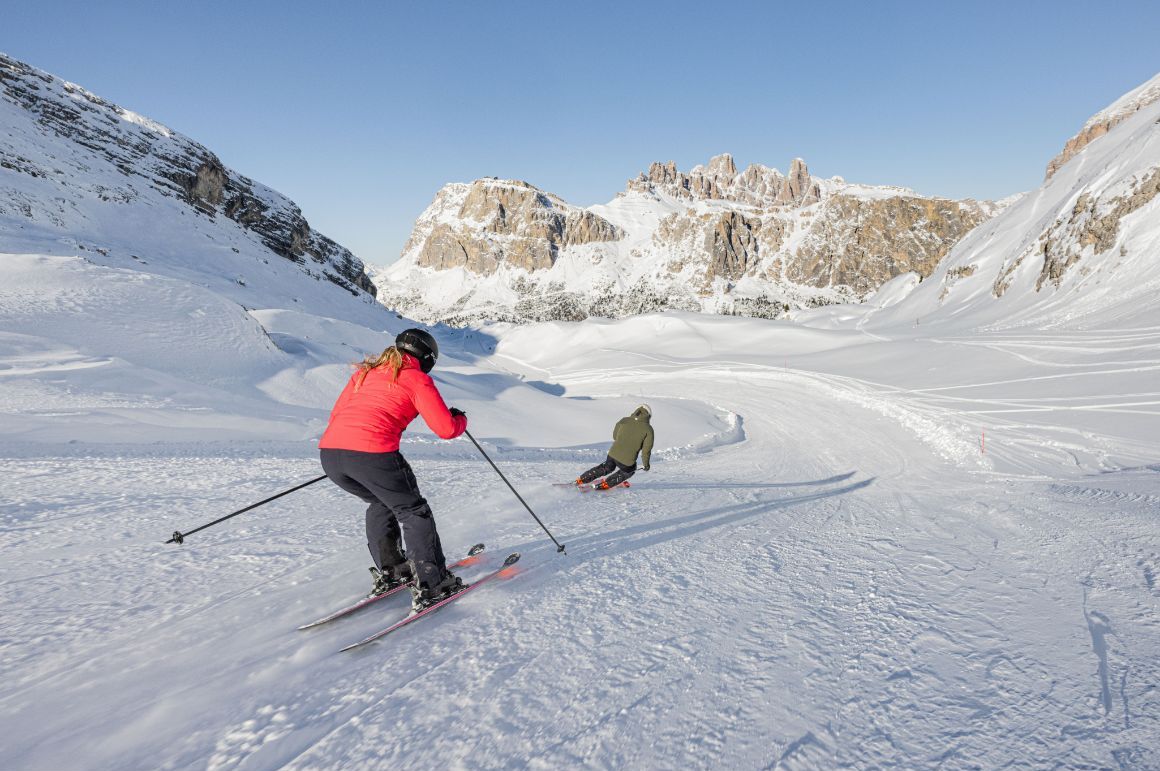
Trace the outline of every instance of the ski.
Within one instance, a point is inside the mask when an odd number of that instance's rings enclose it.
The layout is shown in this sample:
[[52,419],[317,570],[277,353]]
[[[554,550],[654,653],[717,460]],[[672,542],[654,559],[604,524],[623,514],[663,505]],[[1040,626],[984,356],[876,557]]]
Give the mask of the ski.
[[[298,627],[297,630],[305,630],[319,626],[351,614],[379,601],[410,588],[412,582],[408,581],[393,588],[381,594],[366,597],[351,605],[341,609],[327,616]],[[468,556],[451,565],[452,568],[459,568],[469,566],[478,561],[478,555],[484,551],[485,545],[480,543],[472,546],[468,551]]]
[[[576,485],[575,482],[569,482],[565,483],[552,483],[553,486],[560,487],[566,487],[575,488],[582,492],[590,492],[596,489],[590,484]],[[614,488],[610,487],[609,490],[619,488],[627,488],[631,487],[630,483],[626,480]],[[601,490],[602,492],[606,492],[608,490]]]
[[626,480],[615,486],[607,488],[595,488],[590,485],[585,485],[579,488],[581,492],[608,492],[617,489],[626,489],[631,487],[630,483]]
[[392,625],[369,636],[360,641],[342,648],[340,652],[352,650],[363,646],[381,638],[439,609],[474,590],[491,580],[502,575],[508,568],[516,563],[520,557],[520,553],[511,553],[500,568],[488,574],[461,590],[417,612],[411,614]]

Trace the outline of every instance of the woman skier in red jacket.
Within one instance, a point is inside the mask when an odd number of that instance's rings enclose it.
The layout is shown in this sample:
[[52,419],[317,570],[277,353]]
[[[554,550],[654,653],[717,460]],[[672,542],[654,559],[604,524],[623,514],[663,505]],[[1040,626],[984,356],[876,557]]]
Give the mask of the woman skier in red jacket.
[[[465,412],[447,407],[429,374],[439,356],[435,338],[421,329],[408,329],[399,334],[393,346],[363,361],[342,392],[331,413],[329,424],[319,443],[321,463],[325,474],[338,486],[367,502],[366,525],[368,545],[376,567],[371,569],[376,579],[371,594],[378,594],[413,579],[412,606],[416,611],[464,588],[462,581],[448,571],[431,509],[419,491],[413,471],[399,451],[401,434],[418,414],[439,437],[452,440],[467,429]],[[406,544],[406,554],[402,551],[400,539]]]

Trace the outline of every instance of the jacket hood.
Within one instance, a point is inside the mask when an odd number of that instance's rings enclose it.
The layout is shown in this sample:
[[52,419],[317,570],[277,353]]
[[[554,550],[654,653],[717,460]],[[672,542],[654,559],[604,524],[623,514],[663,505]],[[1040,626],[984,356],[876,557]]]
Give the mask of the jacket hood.
[[630,415],[633,419],[645,422],[649,422],[651,417],[651,409],[646,405],[641,405]]

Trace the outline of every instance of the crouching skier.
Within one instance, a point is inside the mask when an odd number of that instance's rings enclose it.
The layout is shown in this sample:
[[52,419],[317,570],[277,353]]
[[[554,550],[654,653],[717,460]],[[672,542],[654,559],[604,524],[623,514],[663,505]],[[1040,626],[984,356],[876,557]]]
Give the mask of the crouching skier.
[[635,473],[638,452],[641,456],[644,471],[650,470],[650,456],[654,441],[654,431],[650,424],[651,410],[647,404],[642,404],[630,415],[618,421],[613,430],[613,444],[605,461],[583,473],[575,482],[578,487],[590,483],[598,478],[608,476],[600,481],[592,484],[592,488],[605,490],[623,483]]
[[413,609],[417,611],[464,588],[462,581],[448,570],[431,509],[419,490],[411,467],[399,451],[401,433],[419,414],[436,435],[446,440],[461,436],[468,426],[464,412],[447,407],[429,374],[439,356],[435,338],[421,329],[407,329],[398,335],[393,346],[363,361],[341,393],[331,413],[329,424],[319,443],[321,464],[326,475],[339,487],[367,502],[366,519],[367,540],[374,564],[375,583],[370,595],[379,594],[415,578],[411,588]]

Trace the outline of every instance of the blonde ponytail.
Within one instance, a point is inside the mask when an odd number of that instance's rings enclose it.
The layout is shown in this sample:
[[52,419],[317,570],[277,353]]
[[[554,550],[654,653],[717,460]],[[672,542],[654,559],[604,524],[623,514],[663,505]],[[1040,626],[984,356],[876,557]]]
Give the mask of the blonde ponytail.
[[359,370],[355,386],[356,391],[360,388],[368,372],[381,367],[386,367],[390,370],[391,382],[396,382],[403,365],[403,353],[392,345],[379,354],[366,357],[358,366]]

